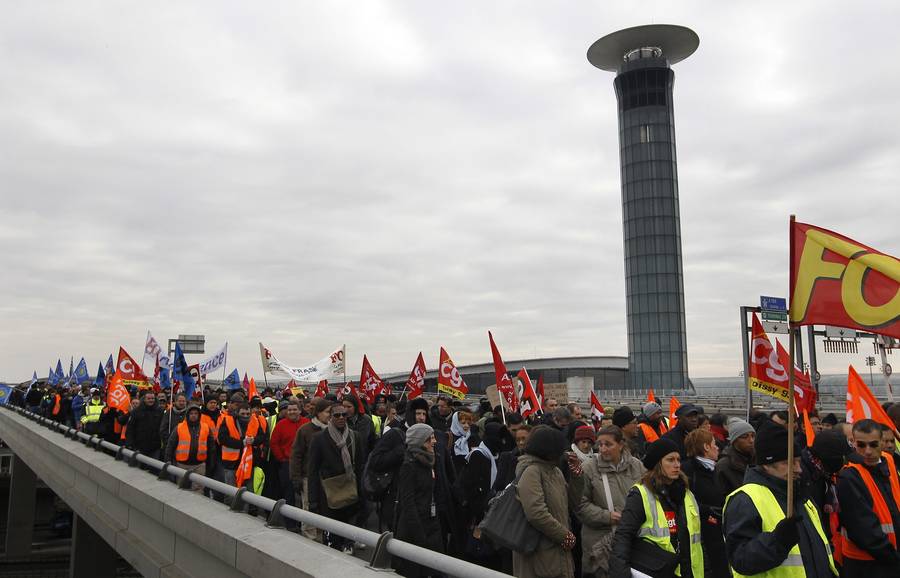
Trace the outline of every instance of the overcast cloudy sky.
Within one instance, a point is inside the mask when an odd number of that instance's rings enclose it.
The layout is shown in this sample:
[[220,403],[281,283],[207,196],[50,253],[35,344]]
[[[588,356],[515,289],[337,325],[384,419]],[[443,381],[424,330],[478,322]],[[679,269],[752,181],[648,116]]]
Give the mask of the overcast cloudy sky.
[[[697,54],[676,66],[676,112],[690,371],[693,376],[735,375],[741,369],[737,306],[787,292],[787,225],[789,213],[898,256],[900,154],[899,4],[892,2],[523,2],[79,2],[15,2],[4,5],[0,31],[0,378],[22,380],[71,355],[88,358],[91,370],[121,343],[139,357],[148,328],[161,340],[183,333],[205,333],[209,351],[229,340],[229,365],[261,375],[257,341],[264,341],[284,362],[310,364],[346,342],[350,371],[356,374],[364,351],[380,372],[408,370],[421,349],[432,368],[442,344],[460,365],[489,361],[487,330],[492,329],[507,360],[552,355],[626,355],[623,257],[614,76],[590,67],[584,55],[593,40],[620,28],[653,22],[691,26],[702,39]],[[848,360],[863,368],[860,356],[819,358],[825,371],[845,371]]]

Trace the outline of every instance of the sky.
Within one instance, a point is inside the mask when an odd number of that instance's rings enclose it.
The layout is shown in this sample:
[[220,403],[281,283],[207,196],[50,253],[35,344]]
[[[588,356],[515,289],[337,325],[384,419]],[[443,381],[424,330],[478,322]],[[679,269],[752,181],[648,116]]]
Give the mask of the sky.
[[[229,342],[229,365],[260,377],[259,341],[292,366],[311,364],[346,343],[349,372],[357,373],[364,352],[380,373],[408,371],[420,350],[433,368],[442,345],[460,365],[490,361],[487,333],[491,329],[505,358],[626,354],[624,277],[616,105],[612,74],[592,68],[584,54],[594,40],[620,28],[651,23],[688,25],[701,37],[698,51],[675,67],[675,109],[690,374],[699,377],[737,375],[741,368],[738,307],[786,293],[788,216],[832,229],[889,254],[899,255],[900,71],[892,62],[900,50],[900,4],[889,2],[621,2],[266,2],[82,2],[17,2],[4,7],[0,34],[0,379],[19,382],[63,359],[86,357],[92,370],[121,344],[139,359],[148,329],[162,342],[181,333],[206,335],[208,353]],[[819,355],[821,372],[844,372],[851,361],[861,370],[872,347],[864,343],[858,356]]]

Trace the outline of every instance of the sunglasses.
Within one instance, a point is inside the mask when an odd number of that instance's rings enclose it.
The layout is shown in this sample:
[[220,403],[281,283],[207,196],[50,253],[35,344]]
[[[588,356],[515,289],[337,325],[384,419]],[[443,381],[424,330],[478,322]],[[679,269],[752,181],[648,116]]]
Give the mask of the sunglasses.
[[880,441],[872,441],[868,442],[862,441],[856,441],[855,444],[857,448],[861,450],[867,447],[874,449],[880,448],[882,444]]
[[345,417],[348,415],[346,412],[332,412],[332,417],[338,417],[336,418]]

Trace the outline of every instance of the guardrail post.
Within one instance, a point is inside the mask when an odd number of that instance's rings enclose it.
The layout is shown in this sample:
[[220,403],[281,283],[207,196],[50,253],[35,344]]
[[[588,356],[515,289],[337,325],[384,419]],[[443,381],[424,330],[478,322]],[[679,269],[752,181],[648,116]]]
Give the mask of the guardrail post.
[[244,487],[240,487],[231,499],[230,510],[234,512],[243,512],[245,508],[246,504],[244,503],[243,496],[248,490]]
[[281,529],[286,527],[284,518],[281,513],[281,509],[286,503],[286,499],[279,499],[273,507],[267,519],[266,524],[267,527]]
[[[167,475],[167,471],[171,464],[169,462],[165,462],[159,471],[157,479],[160,480],[165,481],[169,480],[169,476]],[[121,447],[120,450],[121,452]]]
[[139,452],[135,451],[133,451],[131,456],[128,459],[127,463],[129,467],[138,467],[139,463],[137,458],[139,454]]
[[177,484],[178,488],[182,489],[191,490],[190,472],[185,471],[181,478],[180,477]]
[[368,566],[374,570],[383,571],[388,571],[393,572],[391,565],[392,557],[387,551],[386,547],[388,542],[393,538],[392,532],[387,531],[381,534],[375,546],[371,561]]

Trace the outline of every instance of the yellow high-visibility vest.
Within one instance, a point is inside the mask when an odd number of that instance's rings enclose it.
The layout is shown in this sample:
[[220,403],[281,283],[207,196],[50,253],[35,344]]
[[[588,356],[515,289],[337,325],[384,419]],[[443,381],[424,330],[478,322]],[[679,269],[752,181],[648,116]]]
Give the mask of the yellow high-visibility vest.
[[[772,532],[779,522],[787,516],[770,489],[760,484],[749,483],[740,487],[727,496],[725,503],[723,516],[727,516],[727,509],[730,499],[739,492],[743,492],[750,498],[762,521],[762,532]],[[805,578],[806,574],[801,555],[799,544],[795,544],[782,564],[765,572],[751,575],[762,578]],[[803,506],[827,552],[830,567],[835,576],[839,574],[835,566],[828,540],[822,528],[818,512],[810,500],[806,500]],[[733,576],[740,578],[746,577],[733,570]]]
[[[670,530],[664,509],[657,499],[654,493],[641,483],[637,483],[634,487],[638,488],[644,504],[645,520],[638,532],[638,537],[645,540],[670,553],[676,553],[670,538]],[[685,489],[684,506],[690,540],[690,552],[691,568],[694,578],[704,578],[703,553],[701,541],[701,524],[699,514],[699,507],[695,497],[690,490]],[[675,576],[681,576],[680,563],[675,570]]]
[[99,421],[102,412],[106,405],[101,402],[95,405],[91,399],[91,402],[84,407],[85,413],[80,420],[82,424],[92,423]]

